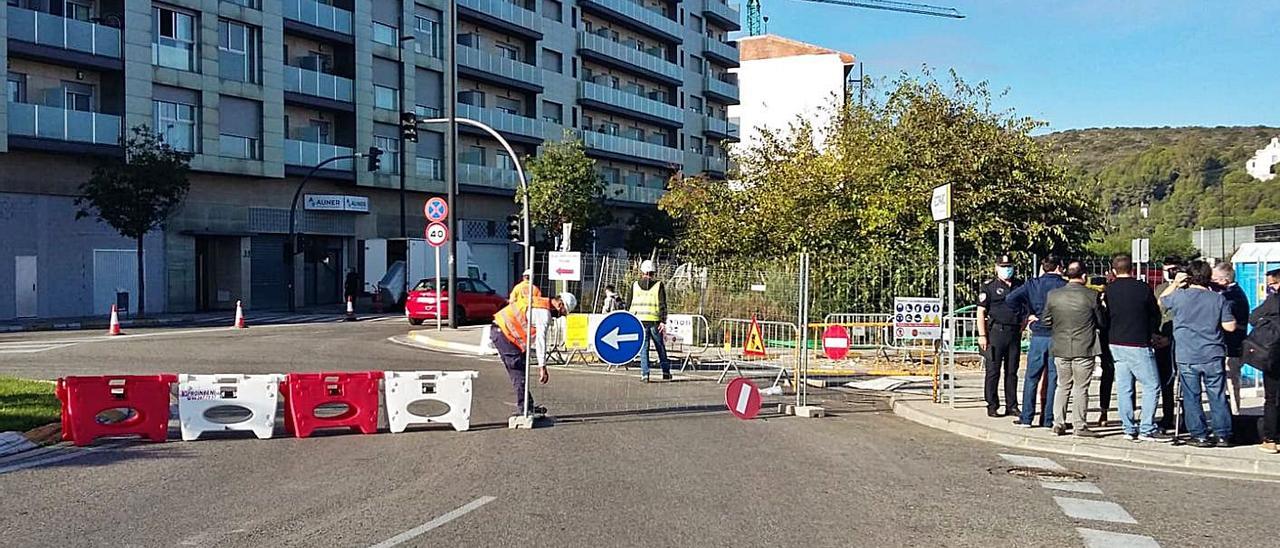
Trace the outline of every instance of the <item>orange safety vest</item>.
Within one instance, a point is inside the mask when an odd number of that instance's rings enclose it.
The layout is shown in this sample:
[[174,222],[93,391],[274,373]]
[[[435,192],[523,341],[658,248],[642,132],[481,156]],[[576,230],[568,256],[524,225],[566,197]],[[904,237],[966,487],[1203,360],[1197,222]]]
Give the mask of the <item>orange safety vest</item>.
[[[529,325],[528,316],[528,308],[521,303],[512,302],[500,310],[494,317],[495,322],[509,342],[513,344],[522,351],[526,350],[526,337],[531,338],[537,335]],[[543,298],[534,298],[534,304],[535,308],[549,309],[549,299]]]
[[[529,288],[530,282],[526,280],[522,280],[511,291],[508,301],[513,304],[521,303],[527,300],[529,296]],[[536,285],[532,287],[532,295],[535,299],[543,296],[540,290]]]

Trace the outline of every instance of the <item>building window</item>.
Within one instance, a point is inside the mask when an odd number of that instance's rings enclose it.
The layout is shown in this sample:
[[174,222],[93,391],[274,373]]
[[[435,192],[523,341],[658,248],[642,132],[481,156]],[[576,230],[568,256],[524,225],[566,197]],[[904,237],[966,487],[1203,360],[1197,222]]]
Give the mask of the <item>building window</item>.
[[554,102],[543,100],[542,105],[543,119],[546,121],[557,124],[563,125],[563,105]]
[[515,164],[511,157],[504,151],[499,151],[495,153],[496,160],[495,164],[499,169],[511,171],[515,171]]
[[258,9],[258,0],[223,0],[229,3],[240,5],[249,8],[254,9]]
[[384,173],[398,173],[399,167],[400,140],[398,127],[387,124],[375,124],[374,131],[373,145],[384,152],[379,172]]
[[443,37],[439,13],[415,16],[415,31],[418,36],[415,38],[414,45],[416,52],[435,58],[442,58],[443,44]]
[[92,6],[67,0],[64,4],[65,7],[64,14],[65,18],[88,22],[92,19]]
[[505,97],[495,97],[495,108],[500,111],[513,115],[521,116],[521,104],[517,100]]
[[88,85],[75,82],[63,82],[64,97],[64,101],[63,105],[65,109],[84,112],[91,112],[94,110],[93,105],[93,87]]
[[543,15],[547,18],[559,22],[563,22],[563,6],[561,2],[556,0],[543,0]]
[[459,161],[468,165],[485,166],[485,148],[481,146],[473,145],[463,151],[460,156]]
[[221,96],[219,106],[219,156],[248,159],[260,159],[261,127],[261,102],[229,96]]
[[693,95],[689,95],[689,106],[690,110],[696,113],[702,113],[703,109],[703,98],[699,96]]
[[196,152],[197,132],[196,117],[197,105],[161,100],[153,100],[154,116],[156,131],[160,134],[164,141],[177,150],[188,152]]
[[463,91],[458,94],[458,102],[467,105],[483,108],[486,106],[485,95],[482,91],[476,90],[466,90],[468,91]]
[[330,121],[313,119],[308,122],[309,137],[315,142],[321,144],[333,144],[332,139],[332,126]]
[[544,48],[542,51],[542,68],[557,73],[563,73],[563,57],[561,53]]
[[695,73],[700,74],[704,73],[703,59],[697,56],[690,56],[690,63]]
[[519,48],[515,46],[507,44],[498,43],[494,45],[499,56],[515,61],[521,61],[522,59],[521,52]]
[[606,167],[601,170],[602,178],[606,184],[613,185],[619,184],[620,176],[620,170],[617,168]]
[[236,22],[223,19],[218,21],[219,41],[219,76],[225,79],[246,82],[258,83],[259,33],[256,28]]
[[703,149],[703,140],[701,137],[691,136],[690,139],[690,145],[689,150],[694,153],[701,154]]
[[609,135],[613,135],[615,136],[619,134],[620,128],[619,124],[612,122],[602,122],[600,128],[600,132]]
[[27,95],[27,78],[25,74],[13,72],[9,72],[7,79],[7,92],[8,102],[13,103],[25,103]]
[[396,46],[398,39],[398,30],[394,27],[378,22],[373,22],[373,41],[392,46]]
[[195,69],[195,36],[196,20],[193,15],[167,8],[157,7],[153,9],[154,26],[153,31],[153,64],[160,66],[190,71]]
[[374,103],[375,107],[390,110],[399,110],[398,90],[389,87],[378,85],[374,85],[375,99]]
[[703,28],[703,24],[702,20],[699,16],[695,15],[691,15],[690,20],[691,26],[694,31],[698,33],[702,32]]

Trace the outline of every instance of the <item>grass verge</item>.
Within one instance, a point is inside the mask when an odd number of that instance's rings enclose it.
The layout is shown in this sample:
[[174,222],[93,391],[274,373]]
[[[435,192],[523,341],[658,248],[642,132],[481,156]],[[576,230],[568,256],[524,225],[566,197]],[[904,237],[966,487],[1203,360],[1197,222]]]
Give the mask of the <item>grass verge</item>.
[[0,431],[15,431],[22,432],[51,423],[56,422],[60,419],[60,404],[55,395],[55,387],[53,383],[26,380],[0,376]]

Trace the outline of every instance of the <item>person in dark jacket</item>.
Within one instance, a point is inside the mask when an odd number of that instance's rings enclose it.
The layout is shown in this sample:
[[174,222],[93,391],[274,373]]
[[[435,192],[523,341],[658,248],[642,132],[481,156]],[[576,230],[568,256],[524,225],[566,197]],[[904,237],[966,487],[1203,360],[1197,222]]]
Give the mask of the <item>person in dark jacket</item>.
[[1048,293],[1040,323],[1052,330],[1052,352],[1057,366],[1058,378],[1055,401],[1053,432],[1058,435],[1066,435],[1066,416],[1068,401],[1072,401],[1072,428],[1074,435],[1082,437],[1098,437],[1099,435],[1088,428],[1086,421],[1086,412],[1088,408],[1088,390],[1097,358],[1101,353],[1101,341],[1099,333],[1104,321],[1099,292],[1085,286],[1087,271],[1080,262],[1071,262],[1066,271],[1067,284]]
[[[1269,371],[1264,373],[1264,393],[1265,399],[1262,426],[1262,434],[1263,442],[1260,447],[1262,451],[1273,454],[1280,453],[1277,443],[1280,439],[1280,386],[1280,363],[1272,363]],[[1250,325],[1256,329],[1262,322],[1271,322],[1280,326],[1280,268],[1266,272],[1266,283],[1268,295],[1262,304],[1252,312],[1249,319]],[[1280,360],[1280,356],[1273,356],[1273,361]]]
[[[1160,405],[1162,414],[1158,424],[1162,430],[1173,430],[1175,415],[1174,376],[1176,372],[1173,343],[1173,315],[1157,300],[1161,313],[1161,322],[1158,335],[1152,341],[1160,384]],[[1172,255],[1164,258],[1162,264],[1163,282],[1155,287],[1154,293],[1159,296],[1171,284],[1177,272],[1185,268],[1185,264],[1180,256]]]
[[358,299],[362,292],[362,281],[360,276],[356,269],[352,268],[348,272],[346,276],[344,285],[345,292],[345,296],[353,302]]
[[1006,303],[1029,319],[1032,335],[1028,354],[1026,375],[1024,381],[1021,414],[1013,423],[1025,427],[1031,427],[1036,408],[1038,388],[1042,377],[1047,377],[1047,387],[1043,396],[1044,407],[1039,426],[1048,427],[1053,425],[1054,388],[1057,384],[1057,372],[1051,356],[1053,340],[1051,329],[1037,320],[1042,313],[1049,292],[1067,284],[1061,274],[1061,261],[1057,256],[1050,255],[1041,260],[1042,275],[1030,280],[1011,292],[1006,298]]
[[[1191,446],[1204,447],[1231,447],[1232,422],[1225,392],[1224,362],[1226,357],[1224,334],[1238,329],[1226,299],[1211,290],[1213,269],[1203,261],[1193,261],[1184,272],[1177,273],[1172,284],[1159,295],[1160,303],[1174,316],[1174,339],[1181,390],[1183,412],[1188,432],[1192,435]],[[1209,401],[1212,433],[1217,439],[1210,438],[1201,401],[1203,397]]]
[[[1232,264],[1228,262],[1221,262],[1213,267],[1213,280],[1215,287],[1227,301],[1237,325],[1243,327],[1249,319],[1250,307],[1247,296],[1235,281],[1235,273]],[[1240,391],[1243,342],[1248,333],[1242,328],[1225,334],[1224,341],[1226,345],[1227,356],[1225,363],[1228,402],[1234,415],[1238,415],[1240,411]]]
[[[1154,422],[1155,413],[1160,384],[1152,344],[1161,322],[1160,310],[1150,285],[1133,277],[1134,265],[1130,255],[1121,253],[1113,256],[1112,267],[1116,279],[1107,285],[1103,292],[1103,303],[1107,316],[1107,338],[1114,361],[1119,412],[1124,433],[1127,438],[1134,441],[1169,442],[1173,439],[1159,431]],[[1141,418],[1137,425],[1134,420],[1135,380],[1142,386]]]

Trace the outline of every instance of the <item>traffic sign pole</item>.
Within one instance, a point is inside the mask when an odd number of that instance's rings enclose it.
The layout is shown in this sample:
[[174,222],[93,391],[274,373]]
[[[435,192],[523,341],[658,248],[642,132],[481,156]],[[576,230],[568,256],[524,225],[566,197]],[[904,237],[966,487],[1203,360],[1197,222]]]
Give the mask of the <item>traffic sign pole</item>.
[[440,288],[441,282],[440,255],[440,246],[435,246],[435,279],[436,317],[436,328],[438,332],[442,330],[442,315],[441,292]]

